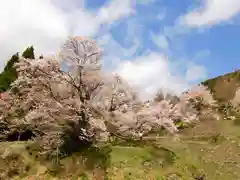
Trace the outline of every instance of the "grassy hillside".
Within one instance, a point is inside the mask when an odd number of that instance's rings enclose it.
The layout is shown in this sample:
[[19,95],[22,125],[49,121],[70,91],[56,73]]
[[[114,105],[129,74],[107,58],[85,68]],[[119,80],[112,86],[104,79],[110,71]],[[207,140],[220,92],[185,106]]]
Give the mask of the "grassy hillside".
[[[152,141],[146,141],[145,143],[128,145],[118,144],[112,146],[102,152],[91,151],[91,155],[87,156],[89,152],[75,154],[70,157],[59,159],[53,159],[53,161],[42,161],[41,156],[32,149],[27,148],[32,142],[2,142],[0,150],[0,172],[2,179],[24,179],[28,180],[32,179],[36,180],[45,179],[74,179],[85,180],[89,179],[100,180],[110,179],[115,180],[179,180],[234,180],[240,179],[239,169],[240,165],[240,135],[239,126],[234,125],[233,121],[207,121],[199,124],[193,128],[185,130],[179,135],[178,139],[166,136],[157,139],[152,146]],[[60,161],[57,166],[56,161]]]
[[215,99],[222,103],[228,102],[229,100],[233,99],[234,95],[235,95],[236,89],[240,88],[240,70],[220,76],[216,77],[217,78],[210,79],[202,83],[203,84],[209,87],[214,95]]
[[[100,151],[93,149],[87,149],[80,152],[69,157],[61,158],[53,158],[49,161],[44,160],[41,154],[38,154],[37,147],[33,146],[32,141],[24,142],[0,142],[0,179],[6,179],[47,180],[55,179],[88,180],[235,180],[240,179],[239,169],[240,165],[240,123],[240,119],[238,116],[235,121],[227,120],[221,120],[217,121],[208,119],[202,121],[194,127],[190,127],[181,131],[178,136],[174,137],[167,136],[159,137],[154,139],[149,137],[140,142],[130,142],[126,143],[116,142],[104,148]],[[203,83],[209,87],[214,93],[217,100],[221,103],[225,103],[232,99],[237,88],[240,88],[240,71],[231,73],[211,79]]]

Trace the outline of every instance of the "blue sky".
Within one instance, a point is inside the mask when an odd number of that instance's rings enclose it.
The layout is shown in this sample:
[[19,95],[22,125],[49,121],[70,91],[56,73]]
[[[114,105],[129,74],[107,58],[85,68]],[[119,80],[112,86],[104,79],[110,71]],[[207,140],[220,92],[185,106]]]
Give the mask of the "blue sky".
[[[29,45],[33,44],[36,48],[36,53],[42,54],[56,53],[59,49],[61,43],[70,35],[88,36],[95,39],[104,49],[103,65],[104,71],[111,72],[117,72],[131,84],[141,91],[152,93],[159,89],[165,89],[179,93],[193,85],[198,83],[208,78],[217,76],[240,68],[239,54],[240,40],[239,26],[240,0],[136,0],[71,0],[67,1],[63,0],[21,0],[17,1],[11,0],[5,0],[1,2],[0,11],[3,12],[0,16],[0,27],[4,30],[0,32],[1,62],[2,67],[5,63],[4,59],[12,55],[13,52],[20,51]],[[9,14],[10,9],[16,9],[16,14]],[[11,41],[14,37],[15,41]]]
[[[168,49],[164,49],[157,47],[155,43],[150,39],[152,34],[156,33],[156,34],[160,33],[164,36],[164,29],[168,27],[172,29],[180,15],[182,15],[188,12],[190,8],[198,7],[199,3],[192,3],[195,1],[189,0],[185,0],[176,2],[176,0],[161,0],[146,4],[136,4],[136,14],[123,19],[118,22],[120,24],[110,30],[115,40],[124,47],[128,47],[131,46],[132,41],[124,41],[124,39],[128,30],[128,22],[136,29],[135,33],[139,34],[139,40],[143,47],[139,48],[139,52],[136,52],[138,56],[145,52],[143,51],[149,49],[156,51],[165,53],[174,60],[179,60],[183,59],[198,63],[206,67],[208,74],[206,78],[213,77],[232,71],[235,68],[240,68],[239,52],[240,42],[240,34],[239,32],[240,28],[239,23],[218,25],[209,27],[201,32],[201,29],[191,29],[189,33],[184,33],[172,39],[166,36],[168,43]],[[86,8],[99,8],[107,2],[106,0],[101,0],[97,2],[93,0],[86,1]],[[158,15],[162,17],[159,21]]]

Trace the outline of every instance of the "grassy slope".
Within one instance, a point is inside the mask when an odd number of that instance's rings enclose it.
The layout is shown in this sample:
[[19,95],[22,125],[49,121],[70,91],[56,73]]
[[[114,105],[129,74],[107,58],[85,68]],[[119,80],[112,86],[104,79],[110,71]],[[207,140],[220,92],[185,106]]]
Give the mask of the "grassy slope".
[[206,80],[208,81],[203,82],[203,84],[209,87],[212,91],[216,99],[220,102],[227,102],[233,98],[237,88],[240,88],[240,70],[220,76],[217,77],[212,79]]
[[218,180],[231,180],[240,179],[239,169],[240,167],[240,134],[239,127],[232,123],[233,121],[210,121],[201,123],[192,129],[186,130],[179,135],[180,140],[173,139],[172,137],[165,137],[156,141],[156,146],[145,145],[139,146],[123,146],[117,145],[112,147],[112,151],[110,154],[110,161],[105,171],[96,167],[92,167],[83,162],[82,156],[74,155],[60,161],[63,167],[54,166],[49,162],[42,162],[36,158],[36,154],[32,153],[30,155],[26,149],[26,143],[23,142],[15,143],[6,142],[1,144],[0,152],[1,156],[0,161],[0,173],[8,173],[9,179],[66,179],[77,179],[88,180],[83,176],[87,175],[89,179],[104,179],[104,176],[108,176],[108,179],[117,180],[160,180],[170,176],[178,176],[178,179],[189,180],[206,175],[205,179]]
[[[220,121],[218,122],[207,122],[199,124],[194,128],[186,131],[181,134],[180,139],[176,141],[172,138],[167,138],[157,141],[157,147],[161,149],[154,149],[147,150],[147,148],[131,148],[115,147],[113,151],[112,165],[110,169],[111,177],[119,177],[117,179],[142,179],[146,180],[155,179],[163,179],[173,174],[179,175],[179,179],[190,180],[205,175],[207,179],[225,180],[240,179],[240,175],[238,172],[240,165],[240,136],[239,127],[237,127],[230,121]],[[148,162],[144,167],[143,161]]]
[[[155,141],[156,145],[152,146],[150,142],[140,146],[120,145],[113,146],[109,156],[103,156],[98,154],[96,157],[102,162],[96,164],[100,166],[93,166],[96,162],[93,157],[87,160],[82,155],[76,154],[71,157],[60,160],[61,167],[52,165],[53,163],[47,162],[43,162],[39,159],[37,154],[25,149],[28,143],[24,142],[2,142],[0,149],[0,174],[5,177],[4,179],[24,179],[28,180],[33,179],[79,179],[83,180],[92,179],[100,180],[101,179],[124,180],[172,180],[176,179],[191,180],[202,180],[206,179],[215,180],[234,180],[240,179],[239,169],[240,167],[240,135],[239,126],[233,121],[216,121],[206,120],[194,127],[182,131],[178,139],[166,136]],[[229,74],[205,82],[214,92],[217,99],[221,102],[226,102],[232,99],[236,88],[240,86],[240,72]],[[101,166],[106,168],[98,168]]]

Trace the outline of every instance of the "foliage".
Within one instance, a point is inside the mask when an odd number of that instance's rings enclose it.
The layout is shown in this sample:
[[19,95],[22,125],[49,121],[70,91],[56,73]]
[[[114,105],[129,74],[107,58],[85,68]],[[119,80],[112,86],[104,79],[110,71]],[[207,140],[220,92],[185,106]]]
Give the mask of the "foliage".
[[172,134],[178,131],[179,124],[187,124],[197,121],[202,110],[201,106],[206,107],[204,111],[214,106],[214,101],[207,88],[203,86],[199,86],[178,97],[168,94],[161,99],[143,103],[134,91],[119,75],[115,74],[107,77],[101,70],[101,63],[100,59],[103,51],[97,45],[95,41],[80,37],[74,37],[68,39],[62,47],[61,51],[57,57],[46,57],[33,60],[22,57],[16,65],[18,76],[17,80],[12,83],[11,91],[9,91],[9,97],[1,101],[1,123],[9,128],[2,131],[7,135],[15,131],[19,132],[19,137],[26,129],[30,129],[34,134],[41,145],[44,153],[56,153],[61,152],[70,154],[74,151],[78,151],[80,147],[92,145],[99,145],[108,140],[110,135],[126,139],[132,139],[141,138],[151,132],[157,131],[162,127]]
[[[16,80],[18,75],[16,69],[14,68],[14,64],[18,62],[19,62],[19,54],[17,53],[13,55],[7,63],[3,71],[0,75],[0,93],[2,93],[6,91],[10,88],[11,83],[15,81]],[[34,49],[32,45],[31,47],[29,47],[24,51],[22,55],[24,58],[33,59],[34,59]]]
[[34,47],[32,46],[29,47],[23,52],[22,57],[26,58],[27,59],[35,59],[34,51]]
[[15,68],[13,68],[13,65],[17,62],[19,61],[19,56],[17,52],[16,55],[15,53],[7,63],[5,67],[3,72],[0,75],[0,91],[1,93],[4,92],[8,89],[9,89],[11,83],[16,80],[17,76],[17,73]]

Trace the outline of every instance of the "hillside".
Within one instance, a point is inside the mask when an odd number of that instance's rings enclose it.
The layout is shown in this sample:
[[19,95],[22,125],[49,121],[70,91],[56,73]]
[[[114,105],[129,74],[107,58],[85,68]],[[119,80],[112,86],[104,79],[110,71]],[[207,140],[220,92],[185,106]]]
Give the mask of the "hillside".
[[235,180],[240,179],[239,171],[240,161],[240,136],[239,127],[234,126],[230,121],[224,121],[220,122],[207,122],[199,124],[195,128],[187,130],[180,135],[180,140],[176,140],[171,137],[166,137],[156,140],[156,145],[152,146],[150,141],[140,144],[116,144],[112,146],[104,152],[89,151],[73,155],[64,159],[60,159],[58,165],[56,164],[57,158],[50,162],[42,161],[41,156],[27,147],[32,142],[14,142],[16,143],[7,142],[1,143],[0,154],[1,152],[0,165],[1,179],[17,179],[34,180],[57,179],[102,180],[108,179],[113,180],[209,180]]
[[[58,165],[52,162],[59,161],[56,159],[51,162],[42,161],[41,156],[27,146],[32,142],[2,142],[0,150],[1,154],[0,162],[0,171],[2,179],[76,179],[85,180],[89,179],[136,180],[140,179],[145,180],[176,180],[181,179],[192,180],[221,180],[240,179],[238,171],[240,166],[240,135],[239,126],[237,126],[231,121],[215,121],[207,120],[194,127],[183,130],[177,139],[167,136],[162,137],[154,141],[154,147],[151,141],[147,140],[140,143],[129,144],[115,143],[106,152],[86,151],[81,153],[75,154],[70,157],[60,159]],[[215,97],[221,102],[226,102],[233,98],[233,94],[239,85],[240,77],[240,71],[231,73],[203,82],[210,87],[215,94]],[[88,152],[93,152],[90,156]]]
[[238,88],[240,88],[240,70],[236,70],[238,71],[233,72],[220,76],[208,80],[202,83],[204,85],[209,87],[214,95],[215,99],[219,101],[220,103],[224,103],[228,102],[234,98],[235,93]]

